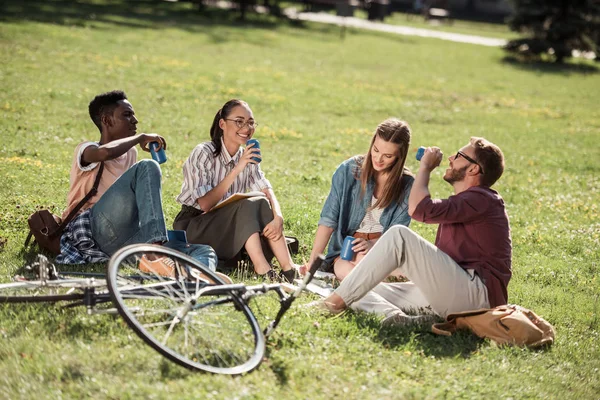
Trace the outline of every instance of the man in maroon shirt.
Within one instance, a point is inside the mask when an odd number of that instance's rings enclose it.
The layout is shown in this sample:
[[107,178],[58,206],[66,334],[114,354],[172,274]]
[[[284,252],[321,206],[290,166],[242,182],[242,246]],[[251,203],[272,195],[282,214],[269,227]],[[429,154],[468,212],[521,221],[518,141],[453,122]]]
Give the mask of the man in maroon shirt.
[[[384,324],[406,324],[431,320],[431,312],[444,317],[452,313],[507,304],[507,286],[511,276],[511,243],[509,223],[503,200],[498,193],[490,188],[502,175],[504,168],[504,158],[500,148],[484,139],[473,137],[470,142],[449,159],[449,167],[442,178],[452,185],[455,194],[447,199],[431,199],[428,187],[431,172],[440,165],[443,154],[438,147],[427,147],[409,197],[409,212],[413,219],[426,223],[439,223],[435,246],[404,226],[395,226],[389,229],[346,278],[334,293],[320,303],[320,307],[336,314],[351,305],[353,309],[384,314]],[[380,283],[396,268],[411,281],[402,283]]]

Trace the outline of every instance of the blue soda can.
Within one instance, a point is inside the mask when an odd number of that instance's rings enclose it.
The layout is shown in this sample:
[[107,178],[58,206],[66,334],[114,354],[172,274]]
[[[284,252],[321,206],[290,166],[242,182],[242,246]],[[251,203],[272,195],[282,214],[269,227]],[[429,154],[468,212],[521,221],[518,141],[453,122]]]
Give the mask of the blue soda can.
[[164,148],[159,149],[161,150],[155,151],[158,147],[159,143],[157,142],[151,142],[149,146],[150,147],[150,151],[152,158],[153,159],[160,164],[161,164],[167,161],[166,152],[165,154]]
[[184,230],[167,230],[167,233],[168,241],[175,241],[187,243],[187,238],[186,231]]
[[347,236],[344,240],[341,251],[340,256],[340,258],[347,261],[351,261],[354,257],[354,253],[352,249],[353,246],[352,243],[355,239],[353,236]]
[[[260,151],[260,144],[258,140],[256,139],[251,139],[247,141],[246,145],[248,146],[252,144],[254,144],[253,148],[259,149]],[[257,161],[255,162],[259,163],[263,160],[262,159],[261,157],[252,157],[252,160]],[[259,155],[260,153],[262,157],[262,155],[260,152]]]
[[422,159],[422,155],[423,156],[425,151],[425,147],[422,146],[418,148],[416,155],[416,160],[419,161]]

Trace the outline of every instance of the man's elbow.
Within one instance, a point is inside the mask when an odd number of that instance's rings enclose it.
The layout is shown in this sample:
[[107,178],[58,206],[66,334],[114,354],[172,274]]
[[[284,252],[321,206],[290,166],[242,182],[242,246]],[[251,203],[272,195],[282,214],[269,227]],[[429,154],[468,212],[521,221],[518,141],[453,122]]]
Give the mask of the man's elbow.
[[81,157],[82,165],[90,165],[88,164],[103,162],[112,159],[109,154],[111,154],[110,149],[102,148],[98,148],[92,149],[90,145],[90,148],[85,150]]

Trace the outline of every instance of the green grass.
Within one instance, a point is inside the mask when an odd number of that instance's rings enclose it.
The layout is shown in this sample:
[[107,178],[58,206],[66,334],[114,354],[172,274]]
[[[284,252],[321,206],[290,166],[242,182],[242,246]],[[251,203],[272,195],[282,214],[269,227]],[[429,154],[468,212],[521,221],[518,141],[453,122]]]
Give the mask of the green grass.
[[[169,363],[143,344],[118,317],[86,315],[85,310],[42,305],[0,306],[0,398],[377,398],[598,398],[600,394],[599,292],[600,198],[600,82],[597,66],[582,61],[562,66],[514,63],[499,49],[443,41],[350,30],[341,41],[338,28],[311,24],[299,25],[254,15],[243,25],[221,10],[198,15],[190,4],[143,1],[33,1],[24,3],[10,0],[0,3],[0,244],[0,281],[5,282],[33,255],[22,252],[27,216],[40,205],[60,212],[64,206],[73,149],[78,142],[99,137],[87,114],[87,104],[96,93],[116,88],[125,89],[139,116],[141,131],[162,133],[169,141],[168,161],[164,166],[164,208],[170,225],[179,209],[174,199],[181,186],[181,165],[196,144],[206,140],[214,112],[232,96],[248,100],[260,125],[257,133],[264,156],[263,167],[284,209],[286,232],[302,241],[297,262],[308,256],[319,215],[335,166],[350,156],[365,151],[375,126],[390,115],[408,120],[413,129],[413,151],[420,145],[439,145],[448,156],[475,134],[486,137],[503,148],[508,166],[496,189],[504,196],[511,220],[514,251],[510,301],[533,309],[557,327],[557,342],[547,351],[501,349],[464,333],[452,338],[438,337],[417,329],[383,329],[375,317],[351,314],[335,319],[325,319],[294,305],[269,341],[267,358],[256,372],[237,378],[192,373]],[[430,188],[436,196],[447,197],[452,191],[435,170]],[[435,227],[413,222],[411,227],[429,240],[434,240]],[[274,309],[259,302],[262,321]],[[408,166],[416,167],[412,154]],[[313,300],[307,295],[298,304]]]

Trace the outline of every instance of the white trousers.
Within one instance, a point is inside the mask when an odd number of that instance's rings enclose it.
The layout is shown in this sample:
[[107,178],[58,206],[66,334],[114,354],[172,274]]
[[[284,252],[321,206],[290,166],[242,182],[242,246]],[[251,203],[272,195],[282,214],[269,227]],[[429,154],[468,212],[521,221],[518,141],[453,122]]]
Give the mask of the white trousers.
[[[405,226],[397,225],[390,228],[342,282],[335,292],[344,300],[345,304],[356,310],[378,313],[387,316],[397,313],[409,312],[418,314],[434,313],[444,317],[452,313],[489,307],[487,289],[481,279],[471,270],[464,270],[449,256]],[[402,283],[380,283],[396,268],[411,281]]]

